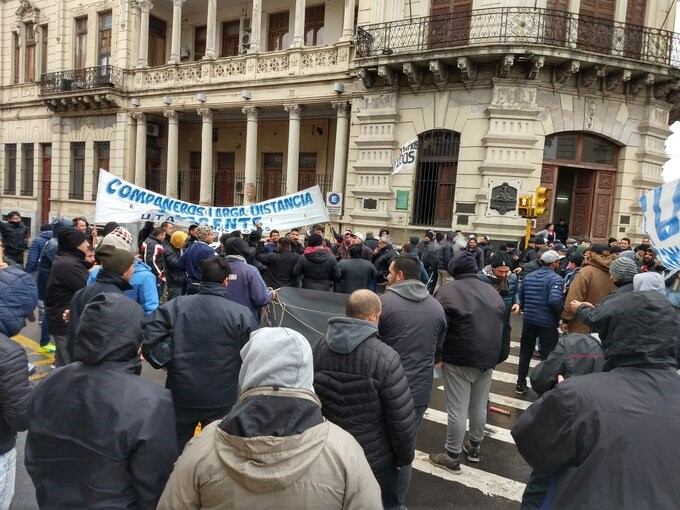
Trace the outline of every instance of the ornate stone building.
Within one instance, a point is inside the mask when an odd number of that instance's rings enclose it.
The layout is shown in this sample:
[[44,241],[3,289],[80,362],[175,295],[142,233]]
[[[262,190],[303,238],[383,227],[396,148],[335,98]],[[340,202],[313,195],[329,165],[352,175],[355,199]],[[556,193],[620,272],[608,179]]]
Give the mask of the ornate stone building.
[[[387,224],[398,241],[408,232],[428,229],[473,231],[507,239],[521,235],[525,224],[516,214],[515,197],[542,184],[550,189],[551,204],[539,224],[564,217],[574,233],[599,238],[641,235],[639,193],[660,183],[668,127],[680,102],[680,42],[673,32],[674,0],[184,0],[6,0],[0,3],[0,210],[20,209],[36,226],[55,214],[93,216],[98,168],[104,168],[146,187],[193,202],[230,205],[269,198],[315,184],[346,194],[342,222],[366,232]],[[415,139],[420,145],[415,171],[390,176],[398,148]]]

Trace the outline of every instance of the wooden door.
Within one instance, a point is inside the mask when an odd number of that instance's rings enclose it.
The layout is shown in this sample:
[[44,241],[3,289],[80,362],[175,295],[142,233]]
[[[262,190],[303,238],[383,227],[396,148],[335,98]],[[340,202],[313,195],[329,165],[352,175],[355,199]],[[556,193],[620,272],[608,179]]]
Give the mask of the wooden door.
[[627,5],[626,22],[628,24],[625,29],[624,56],[628,58],[636,59],[640,58],[643,41],[644,22],[646,7],[646,0],[629,0]]
[[200,199],[200,179],[201,157],[201,152],[190,152],[190,168],[188,174],[186,183],[182,183],[182,187],[186,190],[183,200],[194,203],[198,203]]
[[240,20],[235,20],[233,21],[223,22],[222,27],[222,38],[221,57],[236,56],[239,54],[240,46]]
[[223,207],[234,205],[235,180],[234,153],[230,153],[218,152],[217,157],[217,168],[215,174],[213,195],[214,197],[214,205]]
[[590,234],[591,242],[596,243],[606,243],[610,235],[611,211],[613,203],[615,184],[616,186],[616,172],[597,171],[593,172],[595,179],[594,196],[592,204],[591,223]]
[[543,40],[544,44],[558,46],[563,46],[567,40],[567,36],[569,9],[570,0],[548,0],[546,17],[543,35]]
[[547,224],[551,222],[555,197],[554,197],[557,184],[558,166],[555,165],[543,164],[541,177],[540,186],[545,187],[547,190],[548,203],[546,205],[546,211],[544,215],[536,219],[536,231],[543,230]]
[[51,206],[51,145],[45,145],[43,148],[42,169],[41,188],[41,224],[49,223],[49,213]]
[[570,234],[572,237],[579,236],[586,236],[590,237],[591,217],[593,203],[596,172],[589,170],[578,170],[575,177],[572,198],[571,216],[569,224],[570,226]]
[[449,162],[445,162],[439,164],[435,194],[434,226],[441,227],[450,227],[452,215],[455,189],[456,171],[456,163]]
[[613,34],[614,4],[614,0],[581,0],[580,7],[578,25],[578,42],[579,48],[600,53],[608,53],[611,49]]
[[471,23],[472,5],[472,0],[432,0],[430,12],[431,19],[429,30],[429,44],[430,48],[446,48],[467,45],[469,37]]
[[303,190],[316,185],[317,183],[316,175],[317,159],[317,153],[300,153],[299,159],[298,176],[298,190]]
[[261,186],[260,201],[268,200],[282,195],[282,171],[283,153],[266,153],[264,156],[264,164],[263,173],[261,177]]

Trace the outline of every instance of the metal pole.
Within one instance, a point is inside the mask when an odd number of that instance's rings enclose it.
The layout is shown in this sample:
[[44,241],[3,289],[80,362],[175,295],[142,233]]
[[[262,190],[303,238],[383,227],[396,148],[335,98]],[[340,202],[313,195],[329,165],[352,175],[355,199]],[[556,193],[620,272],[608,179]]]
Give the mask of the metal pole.
[[525,232],[524,249],[526,250],[528,247],[529,240],[531,236],[532,221],[529,217],[526,221],[526,228]]

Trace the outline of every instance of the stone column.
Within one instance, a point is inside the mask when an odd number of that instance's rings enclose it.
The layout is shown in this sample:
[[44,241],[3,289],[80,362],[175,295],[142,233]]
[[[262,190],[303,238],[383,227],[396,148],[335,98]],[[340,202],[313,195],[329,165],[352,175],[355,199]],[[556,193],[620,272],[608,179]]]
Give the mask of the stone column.
[[215,59],[217,55],[216,48],[217,25],[216,4],[216,0],[208,0],[206,38],[206,50],[203,60]]
[[180,56],[181,48],[181,31],[182,9],[182,5],[185,0],[172,0],[173,6],[172,38],[171,41],[171,55],[168,64],[179,64],[181,60]]
[[146,114],[142,112],[136,112],[134,116],[137,122],[136,129],[136,148],[134,182],[137,186],[146,187],[145,176],[146,178],[146,144],[147,132],[146,134],[147,123]]
[[201,155],[200,184],[200,196],[199,203],[203,205],[210,205],[212,202],[212,185],[213,181],[212,168],[213,157],[212,144],[213,118],[213,111],[208,108],[199,108],[197,111],[202,118],[202,132]]
[[250,47],[248,53],[258,53],[261,49],[261,26],[262,4],[262,0],[253,0],[253,3],[251,19],[251,34]]
[[[19,78],[19,83],[25,83],[26,79],[25,67],[25,59],[26,53],[25,49],[26,27],[24,23],[20,23],[20,25],[17,30],[18,30],[18,41],[20,49],[19,54],[19,69],[17,69],[17,75]],[[15,50],[12,48],[12,52]]]
[[298,104],[285,105],[284,108],[289,114],[289,124],[288,145],[287,162],[286,185],[286,193],[290,194],[298,191],[299,156],[300,134],[300,120],[302,107]]
[[305,44],[305,29],[304,31],[305,23],[305,0],[296,0],[294,27],[294,32],[291,47],[296,48],[303,47]]
[[43,41],[44,39],[43,26],[35,24],[35,36],[36,40],[34,58],[34,70],[35,82],[40,82],[41,80],[42,69],[43,49]]
[[244,203],[248,204],[256,201],[256,188],[257,170],[258,148],[257,144],[258,126],[258,116],[259,110],[257,107],[249,106],[242,109],[243,113],[247,115],[246,149],[245,172],[245,184]]
[[354,32],[354,26],[355,0],[344,0],[343,30],[340,41],[349,40],[353,38]]
[[132,182],[134,182],[136,159],[136,120],[133,113],[127,115],[125,140],[127,144],[127,150],[123,175],[125,180]]
[[178,157],[179,135],[179,126],[178,126],[180,115],[176,110],[165,110],[164,115],[168,120],[168,140],[167,153],[166,176],[166,195],[174,198],[178,198]]
[[144,68],[148,67],[148,53],[149,31],[149,14],[153,7],[153,3],[149,0],[138,0],[138,5],[140,9],[140,28],[139,47],[137,64],[137,68]]
[[333,192],[343,193],[345,185],[348,145],[348,132],[350,107],[349,103],[345,101],[332,103],[337,112],[337,119],[334,158],[332,189]]

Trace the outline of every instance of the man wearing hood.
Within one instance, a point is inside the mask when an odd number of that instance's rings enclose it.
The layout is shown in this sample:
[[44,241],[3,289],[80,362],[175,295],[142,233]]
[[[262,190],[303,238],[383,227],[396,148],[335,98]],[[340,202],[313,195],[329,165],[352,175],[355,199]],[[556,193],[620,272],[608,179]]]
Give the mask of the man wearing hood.
[[[164,304],[144,323],[144,339],[142,349],[144,356],[155,368],[167,368],[166,388],[172,392],[177,422],[177,438],[180,452],[191,438],[198,423],[205,425],[215,420],[223,418],[231,409],[237,399],[237,378],[241,363],[238,353],[247,341],[251,331],[258,326],[248,308],[232,302],[227,291],[234,282],[230,278],[230,264],[217,256],[202,263],[200,290],[195,294],[176,298]],[[159,361],[155,353],[158,345],[168,341],[172,343],[172,359]]]
[[86,233],[70,228],[58,230],[58,251],[53,263],[46,286],[45,299],[46,314],[49,325],[49,331],[53,338],[56,349],[55,356],[55,366],[62,366],[70,362],[67,345],[68,326],[64,319],[64,313],[69,307],[72,299],[76,292],[87,285],[88,275],[85,258],[89,246]]
[[360,447],[352,436],[322,416],[321,405],[313,387],[312,351],[308,341],[300,334],[288,328],[263,328],[254,333],[240,352],[243,362],[239,376],[240,397],[230,413],[222,420],[205,427],[200,436],[189,443],[178,461],[159,502],[158,510],[193,509],[215,510],[237,508],[276,509],[381,510],[379,487]]
[[[202,261],[211,258],[215,256],[215,250],[209,246],[214,241],[214,235],[212,229],[206,225],[201,225],[189,230],[188,246],[184,251],[178,261],[178,266],[186,271],[187,279],[187,294],[193,294],[199,291],[200,284],[200,269]],[[193,237],[195,241],[190,241]]]
[[520,283],[516,274],[512,273],[506,257],[499,253],[492,256],[489,265],[479,272],[477,276],[481,281],[490,284],[499,294],[503,300],[505,307],[502,338],[502,348],[498,363],[502,363],[508,358],[510,350],[510,345],[511,329],[510,318],[511,314],[519,315],[520,310],[519,287]]
[[603,345],[605,361],[604,372],[572,377],[546,393],[522,414],[512,432],[517,447],[530,466],[539,473],[555,473],[542,508],[613,508],[625,510],[676,508],[680,497],[680,486],[677,482],[677,465],[680,454],[680,378],[677,374],[677,352],[676,337],[680,327],[679,315],[659,292],[644,291],[637,293],[618,293],[603,301],[593,319],[593,329],[598,331]]
[[610,278],[616,288],[616,292],[633,292],[633,278],[638,274],[638,268],[634,261],[626,257],[619,257],[610,264],[609,270]]
[[42,250],[52,237],[53,235],[51,224],[45,224],[40,227],[40,235],[33,240],[29,248],[27,260],[25,268],[26,272],[30,274],[35,273],[38,269],[38,264]]
[[[31,403],[29,428],[26,441],[25,464],[35,486],[38,505],[42,508],[131,508],[151,510],[155,508],[177,456],[174,416],[170,392],[140,377],[141,365],[138,353],[141,341],[143,312],[137,303],[120,294],[104,293],[95,296],[82,312],[74,350],[74,362],[51,373],[36,389]],[[125,319],[125,327],[121,327],[121,318]]]
[[95,255],[102,268],[98,273],[94,283],[76,292],[69,305],[69,327],[67,345],[70,360],[72,359],[74,344],[81,314],[87,304],[97,295],[105,292],[122,293],[132,289],[130,283],[134,270],[134,258],[130,252],[110,245],[103,245],[98,248]]
[[[479,462],[486,418],[486,412],[493,371],[501,355],[503,322],[506,306],[497,291],[477,278],[477,261],[469,253],[461,253],[450,262],[449,269],[454,279],[443,286],[436,296],[446,313],[447,329],[443,344],[438,346],[437,360],[442,362],[448,418],[446,443],[444,452],[430,454],[429,459],[431,463],[457,474],[461,473],[460,456],[463,451],[470,462]],[[469,418],[470,434],[465,442],[466,423]]]
[[608,248],[604,245],[594,245],[590,254],[571,284],[565,299],[565,305],[561,316],[562,320],[562,327],[564,331],[586,334],[590,333],[590,328],[577,318],[569,305],[572,300],[583,301],[597,305],[609,294],[617,290],[610,278],[609,270],[612,260],[608,253]]
[[275,296],[275,292],[267,287],[258,270],[247,262],[253,249],[243,240],[238,238],[228,238],[224,244],[224,253],[229,265],[231,272],[229,276],[229,285],[226,290],[227,298],[249,309],[256,324],[260,322],[260,309],[270,303]]
[[346,307],[346,317],[335,317],[328,320],[328,328],[325,341],[321,341],[315,352],[314,363],[314,388],[321,401],[324,416],[353,435],[363,448],[368,461],[381,489],[384,509],[397,509],[403,507],[409,481],[399,470],[410,465],[414,457],[416,433],[416,418],[413,401],[398,353],[379,339],[378,324],[381,311],[381,301],[372,291],[360,290],[350,295]]
[[332,291],[334,286],[341,276],[340,271],[340,267],[335,257],[329,249],[323,246],[323,237],[318,232],[314,232],[309,236],[308,245],[303,254],[298,260],[293,269],[292,275],[298,278],[302,278],[302,288],[315,290]]

